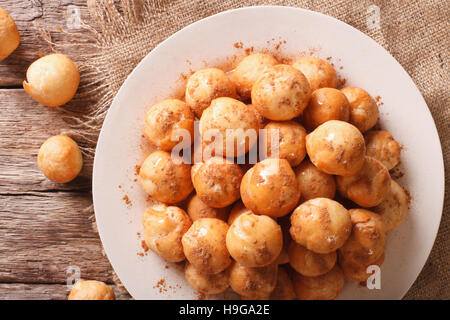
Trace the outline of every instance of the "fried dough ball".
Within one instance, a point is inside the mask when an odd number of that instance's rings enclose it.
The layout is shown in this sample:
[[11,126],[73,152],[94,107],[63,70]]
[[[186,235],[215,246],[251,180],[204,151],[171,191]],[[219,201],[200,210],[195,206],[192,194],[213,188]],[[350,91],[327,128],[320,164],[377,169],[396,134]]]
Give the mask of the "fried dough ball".
[[277,283],[275,288],[272,292],[270,296],[270,300],[293,300],[294,296],[294,292],[293,285],[292,281],[285,268],[284,267],[280,267],[279,266],[278,271]]
[[335,195],[336,187],[335,180],[334,176],[328,174],[321,171],[308,160],[304,160],[299,166],[294,169],[299,187],[301,192],[301,200],[308,200],[316,198],[328,198],[333,199]]
[[348,122],[350,117],[350,109],[348,101],[345,95],[339,90],[332,88],[321,88],[312,92],[308,106],[304,111],[302,117],[305,127],[310,131],[312,131],[320,125],[330,120],[339,120]]
[[261,267],[266,266],[274,262],[278,257],[281,251],[283,244],[283,237],[281,228],[275,220],[267,216],[261,215],[256,215],[251,213],[247,213],[241,215],[233,222],[228,231],[226,238],[226,245],[229,252],[233,259],[243,266],[248,267]]
[[187,204],[187,212],[192,220],[195,221],[201,218],[216,218],[225,221],[227,220],[229,210],[226,208],[214,208],[207,205],[203,202],[197,194],[194,194],[189,200]]
[[321,275],[326,273],[330,271],[334,266],[336,262],[337,256],[335,251],[325,254],[316,253],[312,251],[307,249],[303,246],[294,241],[291,241],[288,249],[289,261],[291,266],[299,273],[305,276],[313,277]]
[[358,128],[361,132],[365,132],[375,126],[378,120],[379,116],[379,111],[375,101],[366,91],[360,88],[356,87],[347,87],[340,90],[347,98],[350,105],[350,122]]
[[183,138],[179,135],[183,134],[182,130],[185,130],[190,134],[191,144],[194,138],[194,115],[191,110],[183,101],[176,99],[167,99],[154,105],[147,113],[145,119],[145,123],[144,134],[151,142],[162,150],[169,151],[173,149]]
[[234,204],[232,208],[228,217],[228,224],[230,225],[241,215],[245,213],[253,213],[249,209],[245,207],[241,200],[240,200]]
[[386,231],[389,231],[397,227],[405,218],[407,214],[409,205],[409,196],[405,191],[398,183],[391,179],[389,191],[387,195],[384,201],[383,201],[377,206],[372,210],[380,215],[384,224]]
[[[267,157],[275,157],[278,151],[278,158],[288,160],[289,164],[294,167],[301,163],[306,154],[305,140],[306,136],[306,130],[298,123],[294,121],[271,121],[265,126],[266,134],[262,137],[265,141],[265,145],[267,148]],[[276,144],[272,146],[272,139]],[[278,134],[278,140],[276,138]]]
[[217,157],[213,157],[202,163],[197,165],[193,172],[192,177],[193,184],[199,198],[203,202],[208,206],[215,208],[222,208],[228,206],[240,198],[240,186],[243,175],[243,172],[239,165],[225,159]]
[[65,183],[74,179],[81,171],[83,163],[82,154],[76,142],[67,136],[61,135],[57,135],[49,138],[41,145],[38,155],[38,165],[40,169],[47,178],[54,182],[61,183]]
[[188,261],[185,266],[185,276],[190,285],[196,290],[201,293],[209,295],[218,294],[224,292],[229,286],[229,273],[225,270],[216,274],[205,274],[200,272],[191,264]]
[[80,279],[74,284],[68,297],[68,300],[115,300],[115,295],[113,289],[103,282],[98,281],[94,280],[86,280]]
[[182,236],[188,231],[192,223],[190,218],[185,211],[180,208],[173,206],[168,206],[164,204],[157,204],[146,209],[143,218],[143,225],[144,241],[149,248],[165,260],[169,262],[179,262],[184,260],[185,258],[181,241]]
[[350,235],[352,226],[349,212],[339,203],[333,200],[325,198],[316,198],[307,201],[297,207],[291,216],[291,224],[290,233],[294,241],[312,251],[319,253],[326,254],[334,251],[341,247],[346,241]]
[[172,160],[171,154],[165,151],[155,151],[147,157],[141,166],[139,174],[143,188],[150,196],[159,201],[168,204],[174,204],[186,199],[193,189],[190,174],[191,167],[189,164],[181,163],[177,163]]
[[294,292],[299,300],[331,300],[336,298],[342,290],[344,283],[344,275],[341,269],[338,265],[335,265],[333,269],[327,273],[316,277],[307,277],[297,273],[295,273],[293,278]]
[[20,36],[17,27],[16,23],[6,10],[0,8],[0,44],[1,42],[0,49],[0,61],[1,61],[10,55],[18,46],[20,42]]
[[320,170],[329,174],[345,176],[351,176],[357,173],[362,167],[364,163],[365,147],[364,139],[360,131],[354,126],[346,122],[337,120],[331,120],[326,122],[318,127],[306,137],[306,149],[312,163]]
[[228,224],[221,220],[214,218],[201,218],[201,219],[194,221],[192,225],[182,238],[182,243],[185,255],[187,259],[200,273],[209,274],[216,274],[221,272],[227,268],[230,265],[231,261],[229,253],[226,247],[226,235],[228,231]]
[[207,68],[198,71],[191,75],[186,84],[185,99],[187,104],[199,119],[202,115],[203,111],[210,106],[212,100],[221,97],[226,97],[237,98],[236,90],[233,82],[228,77],[224,71],[216,68]]
[[336,72],[333,66],[329,63],[319,58],[315,57],[311,57],[309,58],[304,58],[296,61],[293,65],[293,67],[301,71],[305,76],[308,80],[312,91],[325,87],[330,88],[337,88],[337,77]]
[[384,251],[386,240],[386,231],[381,217],[376,213],[363,209],[353,209],[349,210],[353,227],[351,235],[346,243],[338,250],[343,259],[362,265],[368,265],[373,263],[380,258]]
[[388,171],[382,163],[374,158],[366,156],[364,164],[361,170],[353,176],[346,177],[340,176],[336,176],[337,187],[339,192],[342,196],[351,200],[362,207],[372,207],[378,205],[385,199],[390,187],[390,181],[391,179]]
[[278,265],[276,264],[271,264],[267,266],[259,268],[251,268],[242,266],[235,262],[234,261],[230,268],[230,286],[238,294],[247,299],[267,299],[275,288],[277,283]]
[[342,258],[342,255],[339,255],[339,264],[345,276],[350,279],[359,282],[359,283],[367,281],[371,274],[367,272],[367,268],[371,265],[376,265],[380,267],[384,261],[384,252],[379,259],[374,262],[370,264],[360,264]]
[[48,107],[55,107],[60,106],[70,101],[76,93],[80,80],[80,74],[77,66],[68,56],[61,54],[51,54],[34,61],[29,67],[26,74],[27,80],[23,81],[23,86],[26,92],[35,100],[41,104]]
[[271,120],[290,120],[300,115],[306,107],[310,98],[311,93],[308,81],[304,75],[298,70],[288,65],[281,65],[281,64],[269,68],[256,82],[253,86],[251,94],[252,103],[261,115]]
[[283,159],[266,159],[254,165],[254,166],[246,172],[242,180],[240,189],[242,201],[247,208],[257,214],[263,214],[275,218],[285,215],[291,211],[296,205],[300,197],[300,192],[295,175],[287,160]]
[[378,160],[389,170],[393,169],[400,161],[401,146],[392,136],[388,131],[382,130],[368,132],[365,136],[366,148],[366,155],[374,158]]

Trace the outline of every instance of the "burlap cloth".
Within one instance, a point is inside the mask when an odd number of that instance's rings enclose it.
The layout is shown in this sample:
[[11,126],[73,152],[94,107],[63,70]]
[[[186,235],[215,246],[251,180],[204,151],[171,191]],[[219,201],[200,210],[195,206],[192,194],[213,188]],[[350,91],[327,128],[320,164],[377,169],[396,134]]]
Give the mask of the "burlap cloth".
[[[440,136],[446,167],[450,156],[450,144],[449,99],[450,93],[449,72],[450,6],[447,0],[401,0],[397,1],[381,0],[332,0],[328,1],[310,0],[263,1],[243,0],[211,0],[141,1],[123,0],[117,7],[106,0],[98,1],[88,0],[90,18],[84,27],[90,29],[91,42],[95,47],[94,53],[83,57],[78,57],[82,75],[82,84],[89,94],[81,94],[78,99],[85,99],[89,96],[92,103],[76,117],[71,118],[73,129],[77,132],[81,129],[80,139],[85,139],[82,144],[87,155],[93,155],[96,138],[104,116],[116,93],[127,76],[142,58],[164,39],[190,23],[219,12],[234,8],[256,5],[282,5],[299,7],[321,12],[339,19],[366,33],[390,52],[408,72],[422,93],[434,118]],[[446,190],[444,209],[439,233],[427,263],[416,281],[404,299],[450,299],[449,241],[449,174],[447,169],[445,180]],[[380,28],[373,28],[367,19],[374,14],[369,7],[375,4],[380,8]]]

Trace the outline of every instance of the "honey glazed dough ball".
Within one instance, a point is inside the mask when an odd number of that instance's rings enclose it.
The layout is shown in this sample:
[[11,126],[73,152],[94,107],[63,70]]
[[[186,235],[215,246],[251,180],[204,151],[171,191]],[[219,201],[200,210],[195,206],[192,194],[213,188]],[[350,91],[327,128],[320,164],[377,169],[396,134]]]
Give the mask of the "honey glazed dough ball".
[[253,86],[251,94],[252,103],[261,115],[270,120],[290,120],[300,115],[306,107],[310,98],[311,93],[308,81],[304,75],[298,70],[288,65],[284,65],[280,64],[269,68],[256,82]]
[[287,214],[295,207],[299,200],[300,196],[300,192],[295,175],[287,160],[283,159],[266,159],[254,165],[254,166],[246,172],[242,180],[240,190],[241,194],[241,198],[245,206],[256,214],[260,214],[267,215],[274,218],[280,217]]
[[164,204],[157,204],[146,209],[143,218],[144,241],[149,248],[165,260],[169,262],[179,262],[185,259],[181,242],[182,237],[188,230],[192,223],[190,218],[185,211],[180,208],[173,206],[168,206]]
[[337,88],[337,77],[336,72],[333,66],[329,63],[319,58],[315,57],[311,57],[309,58],[304,58],[296,61],[293,65],[293,67],[301,71],[305,76],[307,78],[311,88],[311,91],[314,91],[320,88]]
[[312,199],[317,198],[326,198],[333,199],[335,195],[336,189],[336,185],[334,176],[328,174],[321,171],[308,160],[304,160],[299,166],[294,169],[299,187],[301,192],[301,202]]
[[317,198],[306,201],[296,208],[291,216],[291,224],[290,233],[293,240],[310,250],[319,253],[326,254],[334,251],[343,246],[346,241],[350,236],[352,225],[349,213],[341,204],[333,200],[325,198]]
[[68,297],[68,300],[115,300],[115,295],[113,289],[103,282],[92,280],[86,280],[80,279],[74,284]]
[[356,87],[347,87],[340,90],[347,98],[349,102],[350,106],[350,122],[358,128],[361,132],[365,132],[375,126],[378,120],[379,116],[379,111],[375,101],[366,91],[360,88]]
[[382,163],[374,158],[366,156],[364,164],[361,170],[353,176],[346,177],[340,176],[336,176],[337,187],[339,192],[342,196],[351,200],[362,207],[372,207],[378,205],[385,199],[390,187],[390,181],[391,179],[388,171]]
[[233,259],[243,266],[248,267],[261,267],[266,266],[274,262],[278,257],[283,246],[283,237],[281,228],[275,220],[267,216],[261,215],[256,215],[251,213],[247,213],[241,215],[233,222],[228,231],[226,238],[226,245],[229,252]]
[[277,283],[278,265],[274,263],[264,267],[258,268],[251,268],[242,266],[235,262],[234,261],[230,268],[230,286],[235,292],[246,299],[268,299],[275,288]]
[[294,298],[294,293],[293,284],[291,279],[288,273],[284,267],[279,267],[278,270],[277,283],[275,288],[272,292],[270,296],[270,300],[293,300]]
[[374,158],[378,160],[389,170],[393,169],[400,161],[401,146],[392,136],[388,131],[382,130],[377,130],[375,131],[371,131],[365,134],[366,150],[366,155]]
[[294,241],[291,241],[288,249],[289,261],[292,268],[302,275],[312,277],[321,275],[326,273],[330,271],[334,266],[336,264],[337,256],[335,251],[325,254],[316,253],[312,251],[307,249],[303,246]]
[[61,135],[57,135],[47,139],[40,147],[38,155],[38,165],[40,169],[47,178],[54,182],[61,183],[65,183],[74,179],[81,171],[83,163],[82,154],[76,142],[67,136]]
[[360,131],[354,126],[346,122],[337,120],[330,120],[321,125],[306,137],[306,149],[312,163],[320,170],[326,173],[334,175],[349,176],[355,175],[362,167],[364,163],[365,149],[364,139]]
[[155,151],[146,158],[141,166],[139,174],[143,189],[152,197],[158,201],[168,204],[174,204],[186,199],[193,189],[190,173],[192,167],[188,164],[175,162],[171,159],[171,154],[165,151]]
[[207,68],[198,71],[191,75],[186,85],[185,99],[187,104],[199,119],[202,115],[203,111],[208,108],[213,100],[220,97],[226,97],[237,98],[236,90],[233,82],[228,77],[224,71],[216,68]]
[[307,277],[297,273],[294,274],[293,281],[295,294],[299,300],[332,300],[336,298],[342,290],[344,283],[344,275],[341,269],[338,265],[335,265],[333,269],[327,273],[316,277]]
[[11,16],[10,16],[6,10],[0,8],[0,62],[7,57],[19,46],[20,40],[20,36],[15,22]]
[[225,207],[226,208],[214,208],[207,205],[201,200],[197,194],[194,194],[189,200],[187,204],[187,212],[192,220],[195,221],[201,218],[216,218],[225,221],[227,220],[228,216],[229,209]]
[[35,100],[41,104],[48,107],[55,107],[60,106],[70,101],[76,93],[80,80],[80,76],[77,65],[68,57],[62,54],[51,54],[34,61],[29,67],[26,74],[27,80],[23,81],[23,86],[26,92]]
[[189,133],[190,142],[192,143],[194,138],[194,115],[191,110],[183,101],[176,99],[167,99],[152,106],[145,116],[145,123],[144,134],[154,145],[163,150],[168,151],[172,150],[175,146],[183,140],[182,134]]
[[225,270],[216,274],[207,274],[199,272],[193,265],[187,262],[185,266],[185,276],[190,285],[196,290],[201,293],[209,295],[218,294],[223,292],[227,290],[229,286],[229,273]]
[[376,265],[380,267],[384,261],[384,252],[379,259],[374,262],[370,264],[361,264],[346,260],[342,258],[342,255],[339,255],[339,264],[345,276],[350,279],[356,281],[360,283],[366,282],[369,277],[372,274],[367,272],[367,268],[372,265]]
[[230,225],[241,215],[245,213],[253,213],[249,209],[245,207],[241,200],[238,200],[233,206],[228,217],[228,224]]
[[187,259],[200,273],[209,274],[216,274],[222,272],[230,265],[231,261],[229,253],[226,247],[226,235],[228,231],[228,224],[221,220],[214,218],[203,218],[193,222],[192,226],[190,228],[182,237],[182,243],[185,255]]

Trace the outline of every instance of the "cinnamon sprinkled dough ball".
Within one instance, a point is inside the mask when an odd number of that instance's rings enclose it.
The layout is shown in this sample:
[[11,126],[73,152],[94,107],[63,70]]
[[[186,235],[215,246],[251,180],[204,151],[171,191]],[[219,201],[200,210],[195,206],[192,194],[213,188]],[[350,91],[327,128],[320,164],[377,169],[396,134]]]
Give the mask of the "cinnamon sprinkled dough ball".
[[38,165],[40,169],[47,178],[54,182],[61,183],[65,183],[74,179],[81,171],[83,163],[82,154],[76,142],[71,139],[70,137],[62,135],[57,135],[47,139],[40,147],[38,155]]
[[364,163],[365,147],[364,139],[360,131],[354,126],[346,122],[337,120],[332,120],[326,122],[318,127],[306,137],[306,149],[312,163],[320,170],[329,174],[347,176],[351,176],[357,173],[362,167]]
[[193,221],[195,221],[201,218],[216,218],[225,221],[227,220],[229,209],[227,208],[214,208],[207,205],[203,202],[197,194],[194,194],[189,200],[187,206],[187,212]]
[[303,275],[312,277],[321,275],[326,273],[330,271],[334,266],[336,262],[337,256],[335,251],[325,254],[316,253],[312,251],[307,249],[301,245],[294,241],[291,241],[288,249],[289,261],[291,266],[299,273]]
[[312,57],[298,60],[293,65],[293,67],[301,71],[305,76],[308,80],[312,91],[325,87],[330,88],[337,88],[337,76],[333,66],[329,63],[319,58]]
[[287,160],[283,159],[265,159],[255,165],[245,173],[240,188],[242,200],[245,206],[255,213],[267,215],[274,218],[283,216],[290,212],[296,205],[300,197],[300,193],[295,175]]
[[247,299],[267,299],[273,291],[277,283],[278,265],[276,264],[271,264],[267,266],[259,268],[251,268],[242,266],[235,262],[234,261],[230,268],[230,286],[235,292]]
[[240,200],[234,204],[232,208],[228,217],[228,224],[230,225],[241,215],[245,213],[253,213],[249,209],[245,207],[241,200]]
[[349,199],[363,207],[372,207],[378,205],[385,199],[390,187],[390,176],[388,171],[382,163],[374,158],[366,156],[364,164],[361,170],[355,175],[347,177],[339,176],[336,179],[338,191],[344,197]]
[[259,112],[266,118],[273,120],[290,120],[300,115],[306,107],[310,98],[311,93],[308,81],[304,75],[298,70],[288,65],[277,65],[267,69],[267,71],[257,80],[252,89],[251,95],[252,103]]
[[182,243],[185,255],[187,259],[200,273],[209,274],[216,274],[221,272],[227,268],[230,265],[231,261],[229,253],[226,247],[226,235],[228,231],[228,224],[221,220],[214,218],[203,218],[193,222],[192,226],[190,228],[182,237]]
[[270,296],[270,300],[293,300],[294,298],[294,292],[293,285],[292,281],[285,268],[284,267],[280,267],[279,266],[278,271],[277,283],[275,288],[272,292]]
[[350,122],[358,128],[361,132],[365,132],[375,126],[378,120],[379,116],[379,112],[376,103],[372,97],[364,90],[360,88],[354,87],[347,87],[340,90],[347,98],[349,102],[350,106]]
[[141,166],[139,174],[143,189],[153,198],[161,202],[169,204],[175,204],[185,199],[192,192],[193,188],[190,175],[191,166],[189,164],[174,162],[171,157],[171,154],[165,151],[155,151],[147,157]]
[[344,283],[344,275],[341,269],[337,264],[331,271],[325,274],[315,277],[307,277],[297,273],[294,274],[293,281],[295,294],[299,300],[331,300],[336,298],[342,290]]
[[68,57],[62,54],[50,54],[39,59],[32,63],[28,69],[26,75],[27,80],[23,81],[23,86],[26,92],[35,100],[44,106],[53,107],[60,106],[70,101],[76,93],[80,80],[80,76],[77,65]]
[[5,9],[0,8],[0,61],[1,61],[10,55],[18,46],[20,42],[20,36],[15,22]]
[[400,161],[401,146],[399,144],[392,136],[388,131],[382,130],[378,130],[376,131],[372,131],[365,134],[366,150],[367,155],[374,158],[378,160],[389,170],[393,169]]
[[223,293],[229,286],[229,274],[227,270],[220,272],[216,274],[207,274],[199,272],[193,265],[187,262],[185,266],[185,276],[190,285],[196,290],[201,293],[209,295]]
[[247,213],[241,215],[233,222],[228,231],[226,239],[227,248],[233,259],[237,261],[240,265],[248,267],[261,267],[269,265],[276,260],[280,253],[283,245],[283,239],[281,227],[276,223],[278,222],[267,216]]
[[145,122],[144,134],[151,142],[162,150],[169,151],[173,149],[179,142],[183,141],[183,134],[188,133],[191,144],[194,137],[194,115],[191,110],[183,101],[176,99],[167,99],[156,104],[146,113]]
[[74,284],[68,297],[68,300],[115,300],[115,295],[113,289],[103,282],[92,280],[86,280],[80,279]]
[[389,191],[385,199],[377,206],[372,210],[380,215],[384,224],[386,231],[389,231],[397,227],[404,220],[406,216],[408,211],[409,201],[409,196],[405,191],[398,183],[391,179]]
[[212,101],[213,100],[220,97],[227,97],[236,98],[236,92],[234,84],[222,70],[215,68],[207,68],[198,71],[191,75],[186,85],[185,99],[187,104],[199,119],[202,115],[203,111],[208,108]]
[[334,176],[328,174],[321,171],[316,167],[308,160],[304,160],[299,166],[295,168],[295,172],[298,184],[301,191],[301,200],[309,200],[315,198],[328,198],[333,199],[335,195],[336,187],[335,180]]
[[372,265],[376,265],[380,267],[384,261],[384,252],[379,259],[374,262],[370,264],[361,264],[353,262],[353,261],[342,258],[342,255],[339,255],[339,264],[346,277],[352,280],[359,282],[359,283],[367,281],[367,280],[371,274],[367,272],[367,268]]
[[160,256],[165,260],[169,262],[178,262],[183,261],[185,257],[183,251],[181,240],[182,236],[186,233],[192,224],[191,220],[184,210],[174,206],[169,206],[162,204],[158,204],[146,209],[143,219],[144,236],[144,240],[147,246],[154,252]]
[[291,216],[291,224],[290,233],[294,241],[317,253],[327,254],[336,250],[343,245],[350,235],[352,226],[349,212],[340,204],[333,200],[325,198],[315,198],[307,201],[297,207]]

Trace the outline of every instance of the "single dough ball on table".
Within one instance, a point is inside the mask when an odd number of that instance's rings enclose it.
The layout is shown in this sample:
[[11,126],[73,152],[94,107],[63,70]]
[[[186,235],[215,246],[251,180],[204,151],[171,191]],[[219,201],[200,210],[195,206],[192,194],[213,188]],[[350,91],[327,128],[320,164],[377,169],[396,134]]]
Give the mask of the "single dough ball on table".
[[372,210],[380,215],[385,227],[385,231],[389,231],[397,227],[405,218],[407,214],[409,205],[409,197],[405,190],[396,182],[393,180],[391,180],[389,190],[385,200],[381,202],[378,206],[374,207]]
[[263,214],[275,218],[288,214],[298,203],[300,196],[300,192],[295,175],[287,160],[283,159],[266,159],[254,165],[250,170],[248,170],[245,174],[242,180],[240,189],[242,201],[247,208],[257,214]]
[[141,166],[139,174],[143,189],[153,198],[161,202],[169,204],[174,204],[186,199],[193,189],[190,175],[191,167],[189,164],[174,162],[171,157],[171,153],[164,151],[155,151],[147,157]]
[[360,88],[356,87],[347,87],[340,90],[347,98],[349,102],[350,106],[350,122],[358,128],[361,132],[365,132],[375,126],[378,120],[379,116],[379,111],[375,101],[366,91]]
[[293,65],[293,67],[301,71],[305,76],[308,80],[312,91],[325,87],[330,88],[337,88],[337,77],[336,72],[333,66],[329,63],[319,58],[315,57],[311,57],[309,58],[304,58],[296,61]]
[[203,218],[193,222],[192,226],[190,228],[182,237],[182,243],[185,255],[187,259],[200,273],[209,274],[216,274],[221,272],[227,268],[230,265],[231,261],[229,253],[226,247],[226,235],[228,231],[228,224],[221,220],[214,218]]
[[248,267],[261,267],[266,266],[274,262],[278,257],[281,251],[283,244],[282,230],[275,220],[267,216],[261,215],[256,215],[251,213],[247,213],[241,215],[233,222],[228,231],[226,238],[226,245],[229,252],[233,259],[243,266]]
[[372,131],[365,134],[366,150],[366,155],[372,157],[378,160],[389,170],[393,169],[400,161],[401,146],[392,136],[388,131],[382,130],[378,130],[376,131]]
[[367,272],[368,267],[372,265],[376,265],[380,267],[384,261],[384,252],[379,259],[372,263],[368,264],[361,264],[353,262],[353,261],[342,258],[342,255],[339,255],[339,264],[346,277],[352,280],[359,282],[359,283],[366,282],[371,274]]
[[154,145],[163,150],[168,151],[172,150],[179,142],[183,141],[183,134],[188,133],[191,143],[193,142],[194,136],[194,115],[191,110],[183,101],[176,99],[167,99],[156,104],[146,113],[145,122],[144,134]]
[[40,147],[38,155],[38,165],[40,169],[47,178],[54,182],[61,183],[65,183],[74,179],[81,171],[83,163],[82,154],[76,142],[67,136],[61,135],[57,135],[47,139]]
[[361,170],[357,174],[348,177],[340,176],[336,176],[337,187],[339,192],[342,196],[351,200],[362,207],[372,207],[381,203],[386,197],[389,190],[391,178],[387,169],[382,163],[374,158],[366,156],[364,164]]
[[234,204],[232,208],[228,217],[228,224],[230,225],[241,215],[245,213],[253,213],[249,209],[245,207],[241,200],[240,200]]
[[330,175],[321,171],[308,160],[304,160],[299,166],[294,169],[299,187],[301,192],[301,200],[308,200],[316,198],[326,198],[333,199],[335,195],[336,187],[335,179],[333,175]]
[[62,54],[51,54],[38,59],[29,66],[26,75],[27,80],[23,81],[23,86],[26,92],[35,100],[44,106],[53,107],[60,106],[70,101],[76,93],[80,80],[80,76],[77,65],[68,57]]
[[98,281],[94,280],[86,280],[80,279],[74,284],[68,297],[68,300],[115,300],[115,295],[113,289],[103,282]]
[[364,139],[360,131],[354,126],[346,122],[337,120],[331,120],[326,122],[318,127],[306,137],[306,149],[312,163],[320,170],[329,174],[347,176],[351,176],[357,173],[362,167],[364,163],[365,149]]
[[293,300],[294,298],[294,292],[292,280],[284,267],[280,267],[279,266],[278,271],[277,283],[275,288],[272,292],[270,296],[270,300]]
[[213,100],[220,97],[226,97],[237,98],[236,90],[233,82],[229,78],[224,71],[216,68],[207,68],[198,71],[191,75],[186,85],[185,99],[187,104],[199,119],[202,115],[203,111],[208,108]]
[[257,54],[252,54],[244,58],[237,66],[233,72],[231,79],[235,83],[237,91],[239,95],[243,100],[247,100],[251,98],[251,91],[254,84],[262,75],[268,68],[278,64],[277,60],[273,57],[269,55],[261,53],[255,53]]
[[235,262],[234,261],[230,268],[230,285],[233,290],[241,296],[247,299],[268,299],[275,288],[277,283],[278,265],[276,264],[271,264],[267,266],[259,268],[251,268],[242,266]]
[[297,207],[291,216],[291,224],[290,233],[294,241],[314,252],[325,254],[332,252],[343,246],[346,241],[350,236],[352,225],[349,213],[341,204],[333,200],[325,198],[315,198],[307,201]]
[[225,207],[226,208],[214,208],[207,205],[203,202],[197,194],[194,194],[189,200],[187,206],[187,211],[193,222],[201,218],[216,218],[225,221],[227,220],[229,209]]
[[20,36],[15,22],[5,9],[0,8],[0,61],[1,61],[10,55],[18,46],[20,42]]
[[342,290],[344,283],[344,275],[341,269],[338,265],[335,265],[333,269],[327,273],[316,277],[309,277],[296,273],[294,274],[293,281],[295,294],[299,300],[331,300],[336,298]]
[[199,272],[193,265],[187,262],[185,266],[185,276],[188,282],[193,288],[201,293],[209,295],[218,294],[224,292],[229,286],[229,273],[225,270],[216,274],[207,274]]
[[337,256],[335,251],[325,254],[316,253],[312,251],[307,249],[303,246],[294,241],[291,241],[288,250],[289,260],[291,267],[295,269],[299,273],[305,276],[312,277],[321,275],[326,273],[330,271],[334,266],[336,262]]
[[252,103],[261,115],[271,120],[290,120],[300,115],[306,107],[310,98],[311,93],[308,81],[304,75],[299,71],[291,66],[281,64],[269,68],[256,82],[253,87],[251,93]]

